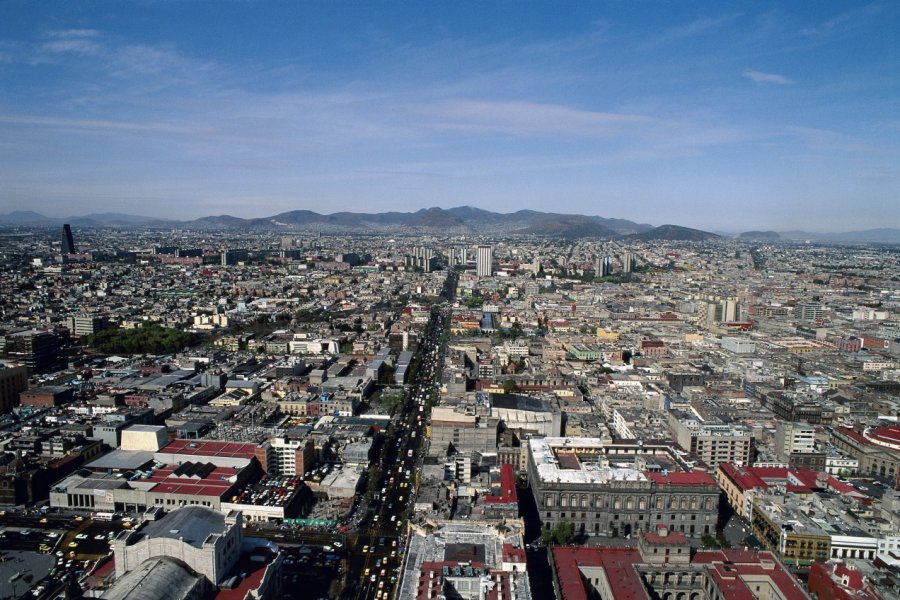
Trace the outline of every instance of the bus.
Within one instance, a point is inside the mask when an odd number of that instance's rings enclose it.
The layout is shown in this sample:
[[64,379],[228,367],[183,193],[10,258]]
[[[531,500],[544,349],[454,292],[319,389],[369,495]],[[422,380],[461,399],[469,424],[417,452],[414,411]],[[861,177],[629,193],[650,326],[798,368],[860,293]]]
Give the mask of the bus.
[[115,513],[109,512],[95,512],[91,515],[93,520],[100,521],[112,521],[115,517]]

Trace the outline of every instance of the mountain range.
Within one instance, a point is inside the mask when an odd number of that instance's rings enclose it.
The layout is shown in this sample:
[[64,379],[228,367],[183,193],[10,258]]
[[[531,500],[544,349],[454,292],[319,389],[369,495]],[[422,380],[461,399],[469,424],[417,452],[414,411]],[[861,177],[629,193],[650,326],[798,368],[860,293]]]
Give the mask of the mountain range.
[[[322,214],[307,210],[295,210],[260,218],[243,218],[226,215],[210,216],[184,221],[107,212],[62,218],[51,218],[33,211],[16,211],[0,215],[0,226],[61,226],[64,222],[76,227],[184,228],[188,229],[306,231],[330,233],[374,232],[378,233],[437,232],[452,234],[528,234],[570,239],[585,238],[619,239],[640,241],[667,240],[697,241],[715,239],[727,236],[675,225],[654,226],[627,220],[575,214],[563,214],[524,210],[504,214],[467,206],[446,209],[436,207],[410,212],[363,213],[345,212]],[[838,233],[812,233],[800,231],[749,231],[736,235],[740,239],[768,242],[781,240],[868,243],[900,243],[900,229],[882,228]]]

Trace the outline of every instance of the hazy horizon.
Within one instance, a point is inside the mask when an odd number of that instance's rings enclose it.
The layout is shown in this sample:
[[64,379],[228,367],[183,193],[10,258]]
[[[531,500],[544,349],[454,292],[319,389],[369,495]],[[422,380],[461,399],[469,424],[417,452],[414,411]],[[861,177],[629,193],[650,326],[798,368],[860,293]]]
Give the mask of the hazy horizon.
[[831,232],[900,227],[900,123],[896,111],[900,88],[900,4],[823,2],[801,7],[776,3],[611,3],[606,5],[535,3],[201,3],[7,2],[0,9],[0,213],[26,209],[57,218],[107,212],[172,215],[179,220],[225,214],[251,219],[303,208],[321,213],[410,211],[468,205],[506,214],[520,209],[590,215],[727,232],[757,230]]

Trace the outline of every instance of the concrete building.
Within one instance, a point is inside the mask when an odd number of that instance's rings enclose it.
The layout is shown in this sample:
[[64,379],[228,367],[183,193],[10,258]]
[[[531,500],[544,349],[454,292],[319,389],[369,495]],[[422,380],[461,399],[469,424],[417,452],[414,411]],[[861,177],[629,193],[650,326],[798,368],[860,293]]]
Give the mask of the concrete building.
[[207,596],[209,587],[204,577],[191,571],[177,558],[161,556],[144,561],[132,570],[120,576],[111,587],[104,591],[102,597],[107,600],[148,600],[162,598],[169,600],[201,600]]
[[655,531],[639,535],[638,548],[604,547],[553,547],[550,554],[554,588],[556,598],[611,600],[643,600],[650,597],[665,600],[724,600],[760,598],[787,600],[810,600],[801,584],[772,553],[738,550],[692,551],[687,537],[659,526]]
[[[280,475],[302,476],[311,470],[316,463],[316,454],[314,442],[310,437],[276,436],[270,438],[259,447],[257,454],[265,472]],[[264,455],[264,463],[260,454]]]
[[63,369],[66,365],[60,355],[61,341],[60,335],[54,331],[28,330],[7,335],[5,339],[5,353],[9,359],[25,365],[29,374],[44,374]]
[[71,402],[74,396],[74,388],[63,386],[42,386],[18,393],[21,406],[29,406],[37,408],[46,408],[58,406]]
[[[157,509],[145,513],[145,522],[138,528],[126,533],[114,542],[113,547],[116,574],[127,577],[127,573],[143,570],[148,562],[160,559],[176,559],[204,580],[205,590],[215,591],[219,589],[238,592],[232,597],[243,598],[279,597],[281,590],[281,554],[274,544],[260,541],[256,543],[243,537],[242,514],[238,511],[221,512],[200,506],[190,506],[167,513]],[[183,575],[171,573],[179,582],[185,579]],[[197,585],[185,586],[193,590]],[[171,596],[153,596],[159,598]]]
[[861,433],[852,429],[843,427],[834,427],[832,434],[832,442],[837,449],[860,461],[858,469],[861,474],[866,474],[885,478],[896,483],[900,474],[900,425],[885,426],[866,429]]
[[641,454],[607,454],[610,445],[597,438],[543,438],[529,440],[529,457],[528,472],[543,527],[553,527],[564,521],[574,523],[576,532],[594,536],[625,537],[640,531],[652,531],[659,525],[664,525],[675,531],[694,537],[714,533],[718,511],[718,488],[713,478],[706,472],[672,472],[668,469],[657,471],[642,470],[633,467],[646,467],[653,457]]
[[79,315],[68,317],[67,322],[70,333],[73,337],[79,337],[91,335],[107,327],[108,323],[105,317],[93,315]]
[[121,437],[120,449],[127,451],[143,451],[156,452],[166,446],[169,442],[167,434],[167,428],[164,426],[148,425],[134,425],[122,430]]
[[776,454],[779,460],[784,461],[788,461],[791,454],[798,453],[810,453],[814,451],[815,441],[816,427],[808,424],[779,421],[776,423],[775,446]]
[[797,566],[808,566],[813,562],[825,562],[831,557],[831,539],[829,534],[817,523],[797,508],[799,503],[791,493],[776,494],[766,491],[758,494],[753,498],[750,523],[752,532],[766,548],[774,552],[783,560]]
[[493,261],[492,246],[486,245],[478,245],[476,251],[476,273],[478,277],[491,277],[493,273]]
[[27,369],[25,366],[11,363],[0,363],[0,414],[10,412],[14,407],[19,405],[21,392],[27,391],[28,386]]
[[483,523],[441,523],[432,530],[413,529],[409,536],[408,546],[396,597],[406,599],[425,600],[443,597],[464,600],[501,600],[505,599],[528,600],[532,599],[522,535],[524,527],[519,520],[512,520],[502,527],[493,527]]
[[685,450],[695,454],[712,469],[724,462],[747,465],[751,464],[753,456],[753,434],[747,427],[742,425],[730,425],[702,420],[696,414],[678,410],[669,410],[668,415],[669,427],[679,445]]
[[459,412],[451,408],[443,407],[436,407],[432,410],[431,433],[431,447],[440,447],[449,443],[459,452],[472,452],[491,453],[496,452],[499,418],[488,416],[478,416],[473,413]]

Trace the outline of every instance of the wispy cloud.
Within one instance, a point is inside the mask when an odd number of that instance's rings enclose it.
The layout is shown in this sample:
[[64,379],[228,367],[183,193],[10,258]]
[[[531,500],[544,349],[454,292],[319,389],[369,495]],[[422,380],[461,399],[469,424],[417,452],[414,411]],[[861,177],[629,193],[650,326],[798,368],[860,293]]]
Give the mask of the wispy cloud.
[[66,129],[75,129],[83,131],[123,131],[191,134],[209,133],[212,129],[205,127],[183,126],[165,123],[143,122],[129,122],[106,120],[58,118],[26,115],[0,115],[0,123],[13,125],[33,126]]
[[747,69],[743,71],[742,76],[752,81],[757,84],[768,84],[789,85],[794,83],[793,80],[783,75],[763,72],[755,70]]
[[50,40],[39,45],[38,50],[55,54],[76,53],[74,54],[96,55],[102,51],[102,45],[96,41],[100,34],[99,30],[91,29],[68,29],[64,30],[51,30],[44,34]]
[[545,104],[523,101],[494,102],[490,101],[456,100],[432,105],[427,111],[440,119],[434,125],[434,129],[474,132],[489,132],[520,136],[536,136],[559,135],[585,137],[608,136],[620,131],[624,126],[650,123],[653,119],[642,115],[589,111],[556,104]]
[[861,25],[868,18],[881,12],[882,8],[877,4],[868,4],[859,6],[838,15],[818,24],[801,29],[799,34],[814,38],[825,37],[842,34]]
[[717,30],[730,24],[740,17],[739,13],[714,17],[702,17],[686,23],[676,25],[663,31],[640,44],[640,48],[646,50],[677,42]]

